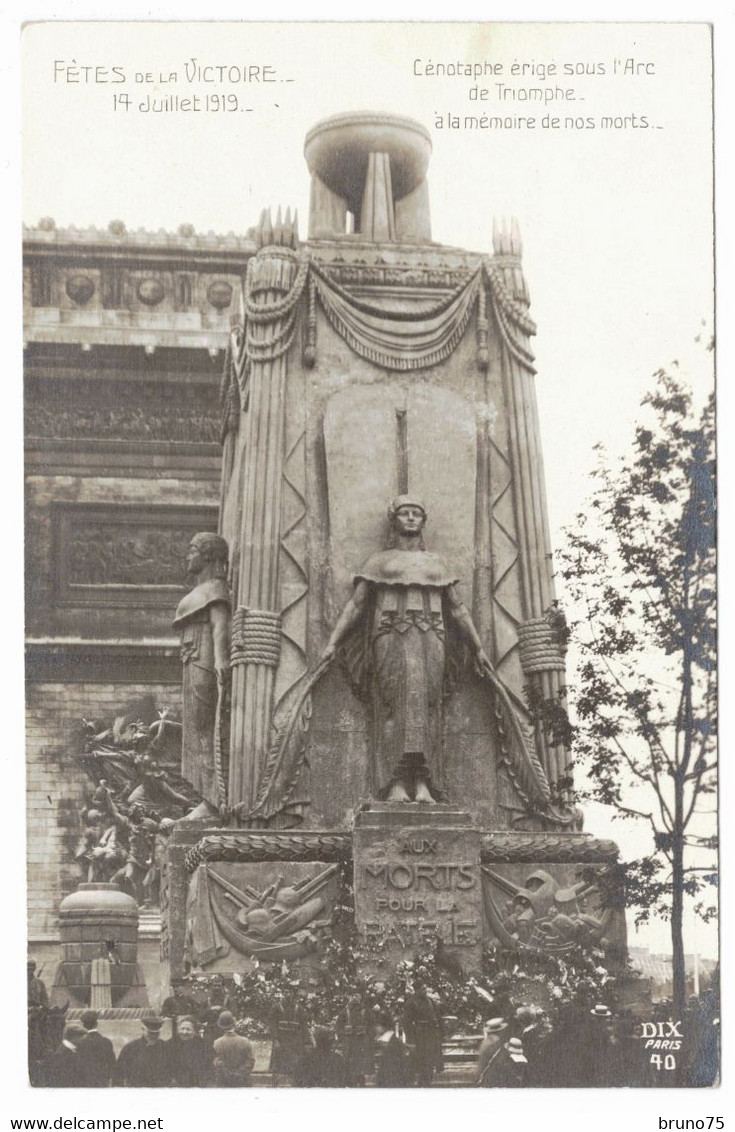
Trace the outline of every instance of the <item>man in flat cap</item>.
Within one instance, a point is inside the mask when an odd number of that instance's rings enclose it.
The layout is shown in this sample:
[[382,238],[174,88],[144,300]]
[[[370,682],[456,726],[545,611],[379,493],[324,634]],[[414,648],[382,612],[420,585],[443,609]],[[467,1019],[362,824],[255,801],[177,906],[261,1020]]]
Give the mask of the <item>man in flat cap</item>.
[[120,1086],[137,1087],[165,1087],[172,1084],[174,1069],[170,1042],[161,1038],[161,1030],[164,1024],[164,1018],[150,1016],[142,1019],[142,1036],[128,1043],[122,1048],[116,1065],[115,1084]]

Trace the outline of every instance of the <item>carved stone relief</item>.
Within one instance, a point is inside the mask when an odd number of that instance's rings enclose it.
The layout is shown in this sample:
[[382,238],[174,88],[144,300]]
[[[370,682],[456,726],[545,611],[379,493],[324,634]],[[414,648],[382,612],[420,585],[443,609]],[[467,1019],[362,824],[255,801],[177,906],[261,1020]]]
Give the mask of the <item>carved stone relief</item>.
[[620,903],[605,883],[606,872],[590,865],[576,867],[571,884],[562,881],[545,867],[528,868],[520,883],[494,868],[482,866],[485,913],[490,931],[502,945],[556,952],[562,952],[578,945],[593,946],[608,949],[625,943],[625,922]]
[[186,957],[192,967],[207,970],[244,970],[244,960],[272,963],[290,962],[312,955],[330,938],[331,915],[338,894],[339,866],[289,865],[239,865],[218,861],[200,865],[191,876],[188,887]]
[[57,581],[57,600],[68,602],[102,602],[111,600],[136,604],[142,601],[155,604],[170,603],[172,594],[184,583],[185,573],[182,565],[188,544],[197,530],[216,528],[216,515],[211,510],[198,508],[147,508],[143,511],[127,506],[117,508],[62,506],[57,509],[55,517],[55,573]]

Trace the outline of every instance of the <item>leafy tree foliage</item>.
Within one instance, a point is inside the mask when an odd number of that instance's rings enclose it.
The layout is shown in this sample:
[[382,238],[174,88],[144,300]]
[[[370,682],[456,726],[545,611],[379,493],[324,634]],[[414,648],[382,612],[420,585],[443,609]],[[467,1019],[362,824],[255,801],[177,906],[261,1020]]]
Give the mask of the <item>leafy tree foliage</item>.
[[637,426],[632,454],[611,463],[602,450],[590,505],[568,532],[561,570],[577,614],[572,635],[581,660],[572,684],[576,721],[575,750],[589,777],[586,796],[614,808],[620,818],[647,821],[653,838],[653,854],[628,864],[628,905],[637,909],[638,923],[656,914],[671,920],[675,1005],[682,1007],[685,993],[682,922],[684,895],[695,898],[697,911],[706,920],[714,914],[712,885],[716,884],[716,668],[714,494],[714,397],[697,414],[691,394],[677,376],[660,369],[654,389],[642,399],[647,420]]

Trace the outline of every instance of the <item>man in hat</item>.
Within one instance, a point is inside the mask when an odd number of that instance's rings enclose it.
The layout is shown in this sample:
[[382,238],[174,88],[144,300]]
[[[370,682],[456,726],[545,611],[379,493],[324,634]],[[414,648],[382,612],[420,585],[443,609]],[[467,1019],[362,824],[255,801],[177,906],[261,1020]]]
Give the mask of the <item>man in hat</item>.
[[514,1019],[514,1035],[520,1039],[529,1065],[527,1083],[537,1087],[550,1087],[555,1086],[553,1050],[551,1039],[553,1028],[541,1007],[522,1005],[516,1009]]
[[82,1024],[76,1020],[67,1024],[64,1029],[62,1042],[50,1058],[47,1069],[47,1085],[51,1087],[66,1087],[77,1088],[85,1085],[82,1060],[79,1049],[86,1037],[86,1032]]
[[504,1033],[507,1029],[508,1025],[504,1018],[496,1017],[487,1021],[484,1028],[485,1036],[479,1048],[476,1080],[476,1084],[481,1087],[490,1087],[486,1079],[489,1064],[502,1045]]
[[174,1069],[169,1042],[161,1039],[161,1030],[164,1024],[164,1018],[151,1016],[142,1019],[142,1036],[126,1044],[120,1052],[116,1067],[115,1078],[115,1085],[134,1087],[164,1087],[172,1084]]
[[84,1082],[87,1087],[110,1087],[115,1068],[116,1060],[112,1041],[101,1034],[98,1029],[98,1013],[93,1010],[85,1010],[80,1018],[86,1035],[79,1048],[79,1052],[83,1067]]
[[612,1034],[613,1015],[607,1005],[598,1003],[589,1012],[586,1026],[581,1027],[578,1039],[580,1043],[578,1058],[579,1072],[579,1080],[575,1083],[582,1087],[603,1087],[616,1084],[613,1061],[614,1057]]
[[522,1042],[517,1038],[510,1038],[505,1043],[500,1045],[491,1056],[483,1072],[483,1080],[477,1082],[484,1087],[496,1087],[513,1088],[522,1087],[525,1083],[526,1073],[528,1065],[523,1049]]
[[251,1083],[251,1075],[255,1063],[254,1048],[250,1041],[235,1031],[235,1019],[231,1011],[221,1011],[217,1024],[221,1034],[213,1043],[214,1055],[215,1083],[216,1087],[249,1087]]

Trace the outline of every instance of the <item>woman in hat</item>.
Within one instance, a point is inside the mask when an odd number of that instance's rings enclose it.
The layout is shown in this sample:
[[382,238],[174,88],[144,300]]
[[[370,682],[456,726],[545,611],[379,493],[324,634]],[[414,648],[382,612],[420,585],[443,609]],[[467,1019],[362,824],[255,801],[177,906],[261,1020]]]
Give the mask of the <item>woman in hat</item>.
[[490,666],[476,629],[456,589],[458,578],[441,555],[426,551],[422,537],[427,518],[426,506],[413,495],[402,495],[393,500],[389,509],[390,532],[387,549],[372,555],[355,576],[355,590],[341,613],[321,660],[331,660],[339,647],[357,688],[373,705],[373,790],[377,797],[394,802],[433,802],[445,798],[445,774],[442,744],[442,700],[453,668],[457,668],[463,640],[469,645],[479,669]]

